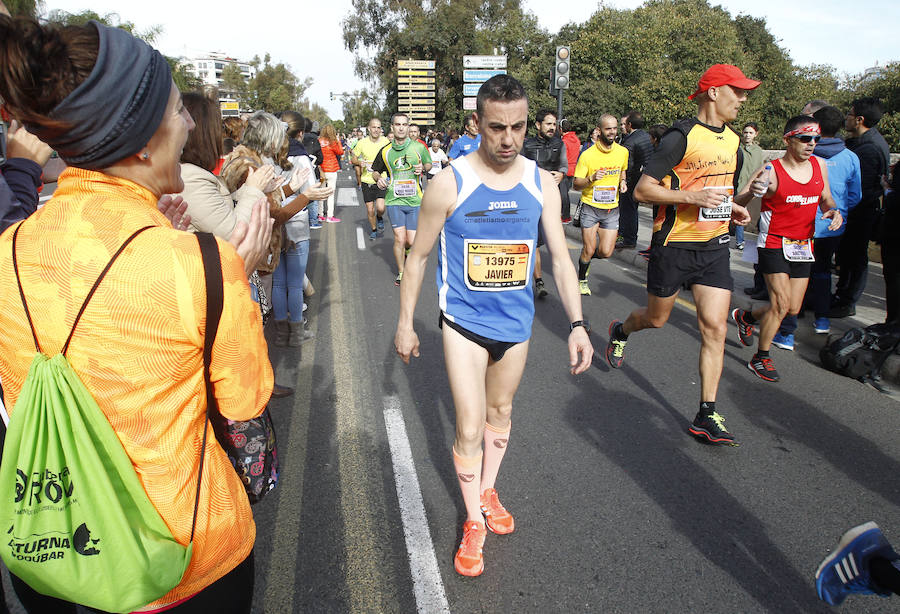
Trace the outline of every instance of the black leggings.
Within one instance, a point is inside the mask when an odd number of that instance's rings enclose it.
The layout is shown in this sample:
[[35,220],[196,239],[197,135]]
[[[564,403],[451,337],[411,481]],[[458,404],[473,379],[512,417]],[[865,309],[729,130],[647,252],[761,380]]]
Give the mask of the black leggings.
[[[254,556],[252,550],[247,558],[230,572],[188,600],[175,607],[165,610],[165,614],[249,614],[251,610],[255,576],[254,567]],[[40,594],[16,576],[9,574],[13,588],[25,610],[30,614],[45,614],[51,612],[61,614],[74,614],[78,613],[103,614],[101,611],[74,604]]]

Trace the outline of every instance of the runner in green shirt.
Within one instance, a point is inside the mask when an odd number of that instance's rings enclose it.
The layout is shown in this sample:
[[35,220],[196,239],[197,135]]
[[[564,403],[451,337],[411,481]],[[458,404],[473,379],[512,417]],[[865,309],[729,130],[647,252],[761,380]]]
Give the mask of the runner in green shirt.
[[395,284],[399,286],[403,273],[406,251],[413,243],[417,226],[418,214],[423,192],[423,177],[431,169],[432,161],[427,148],[417,141],[408,138],[409,119],[405,114],[395,113],[392,117],[391,121],[394,140],[380,151],[372,165],[372,176],[379,189],[386,189],[385,203],[393,229],[394,239],[393,249],[398,268]]

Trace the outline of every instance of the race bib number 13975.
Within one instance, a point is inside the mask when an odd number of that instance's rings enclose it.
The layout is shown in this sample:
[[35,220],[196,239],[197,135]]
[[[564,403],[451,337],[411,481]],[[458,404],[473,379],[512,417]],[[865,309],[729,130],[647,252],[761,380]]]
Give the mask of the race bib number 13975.
[[528,282],[533,241],[529,240],[520,241],[506,240],[483,241],[466,239],[464,243],[465,255],[465,278],[467,287],[471,290],[484,291],[501,291],[518,289],[526,286]]

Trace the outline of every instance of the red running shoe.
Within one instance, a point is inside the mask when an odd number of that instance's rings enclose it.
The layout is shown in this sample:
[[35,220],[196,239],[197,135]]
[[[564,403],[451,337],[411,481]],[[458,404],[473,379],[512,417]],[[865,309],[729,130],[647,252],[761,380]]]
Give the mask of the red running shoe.
[[458,551],[455,556],[454,561],[455,570],[461,575],[473,577],[481,574],[484,569],[484,564],[482,551],[486,535],[485,524],[475,521],[466,521],[463,528],[464,533]]

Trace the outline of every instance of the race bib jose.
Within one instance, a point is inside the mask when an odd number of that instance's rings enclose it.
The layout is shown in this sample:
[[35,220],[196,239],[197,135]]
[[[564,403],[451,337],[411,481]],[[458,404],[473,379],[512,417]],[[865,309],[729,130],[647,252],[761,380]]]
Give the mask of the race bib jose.
[[480,291],[506,291],[525,287],[528,282],[531,254],[533,250],[533,240],[520,241],[506,240],[485,241],[466,239],[464,243],[465,256],[464,263],[464,273],[467,287],[471,290]]
[[715,222],[730,221],[732,214],[732,203],[733,187],[727,186],[716,186],[714,187],[707,187],[703,189],[720,189],[726,187],[728,192],[723,199],[723,203],[717,207],[711,208],[699,207],[698,221]]

